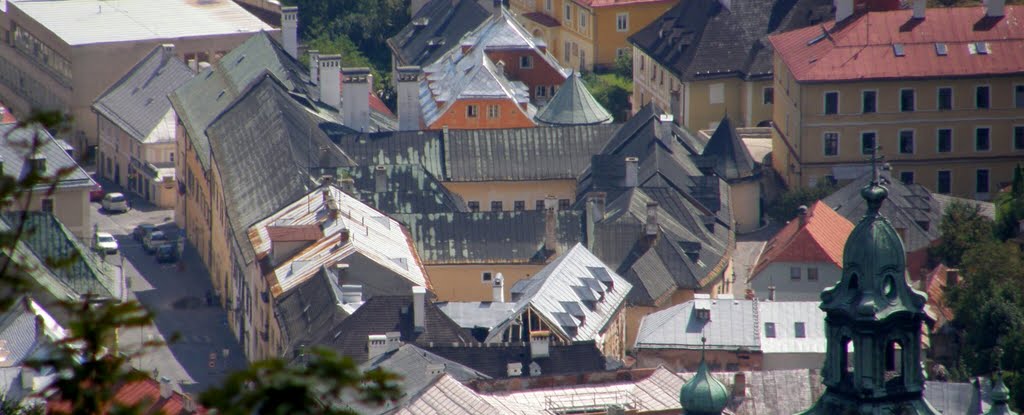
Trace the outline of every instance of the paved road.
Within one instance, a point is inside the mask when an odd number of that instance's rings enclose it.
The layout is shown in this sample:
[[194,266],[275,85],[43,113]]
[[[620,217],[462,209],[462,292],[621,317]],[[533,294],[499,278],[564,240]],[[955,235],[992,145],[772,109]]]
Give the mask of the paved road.
[[[219,306],[206,306],[206,293],[212,290],[208,273],[191,247],[187,247],[183,257],[184,271],[174,264],[158,264],[152,255],[145,253],[139,242],[132,239],[131,232],[140,223],[154,223],[174,236],[179,232],[173,223],[173,211],[158,209],[136,198],[129,197],[133,209],[126,213],[109,215],[100,211],[99,203],[92,203],[92,221],[103,231],[112,233],[120,244],[122,254],[105,258],[109,263],[120,265],[123,256],[125,274],[133,296],[156,314],[155,326],[119,333],[119,345],[124,351],[137,350],[141,342],[157,339],[169,340],[177,336],[169,345],[150,352],[133,363],[137,368],[170,378],[178,383],[185,392],[195,393],[221,381],[226,370],[243,369],[245,362],[240,347],[227,325],[226,314]],[[101,182],[107,191],[115,191],[116,187],[108,182]],[[215,356],[211,369],[211,355]]]

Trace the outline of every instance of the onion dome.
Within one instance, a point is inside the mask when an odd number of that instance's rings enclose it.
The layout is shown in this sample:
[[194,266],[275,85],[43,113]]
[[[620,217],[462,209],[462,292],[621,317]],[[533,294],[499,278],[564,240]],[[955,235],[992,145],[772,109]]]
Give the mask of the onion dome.
[[[700,366],[696,374],[682,388],[680,392],[680,402],[683,408],[683,413],[687,415],[720,415],[728,405],[729,393],[725,386],[711,375],[704,358],[704,353],[702,349]],[[702,342],[706,341],[703,337]]]

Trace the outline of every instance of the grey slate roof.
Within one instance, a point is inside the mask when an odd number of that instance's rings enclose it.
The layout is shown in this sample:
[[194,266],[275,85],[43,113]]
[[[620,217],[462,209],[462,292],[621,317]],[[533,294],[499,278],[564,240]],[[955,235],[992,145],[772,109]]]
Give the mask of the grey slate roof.
[[[883,204],[880,211],[892,224],[897,230],[903,229],[901,237],[908,253],[927,247],[941,236],[939,229],[943,205],[923,186],[916,184],[907,185],[892,178],[889,172],[884,171],[878,176],[889,192],[888,203]],[[859,222],[868,208],[860,194],[861,189],[871,181],[871,174],[868,173],[844,186],[822,200],[826,204],[842,216],[854,223]]]
[[286,356],[305,345],[309,344],[322,333],[338,324],[349,315],[341,306],[340,288],[331,274],[322,268],[314,277],[310,278],[274,299],[275,317],[279,326],[283,341],[287,348],[280,353]]
[[[513,314],[516,304],[511,302],[500,302],[487,301],[483,302],[440,302],[435,304],[458,324],[462,327],[469,330],[478,329],[483,329],[489,331],[505,321]],[[476,338],[481,342],[486,339]]]
[[[544,251],[545,212],[533,210],[508,212],[463,212],[428,214],[392,215],[408,228],[416,245],[416,249],[424,265],[451,264],[538,263],[545,263],[553,253]],[[564,252],[583,239],[581,213],[572,210],[556,212],[558,252]]]
[[605,124],[613,122],[613,117],[592,95],[583,83],[578,72],[570,75],[547,104],[538,111],[535,120],[542,124],[557,125],[575,125]]
[[220,172],[228,218],[247,264],[254,259],[254,253],[247,239],[247,232],[250,226],[310,192],[316,185],[313,180],[322,172],[334,172],[339,167],[352,165],[352,161],[317,127],[317,121],[308,108],[297,102],[280,81],[272,74],[264,73],[211,123],[206,133],[211,139],[212,151]]
[[24,309],[19,299],[10,309],[0,315],[0,358],[0,368],[20,366],[39,345],[40,336],[35,315]]
[[[38,126],[31,126],[19,127],[17,123],[10,124],[0,124],[0,152],[0,161],[2,161],[2,174],[21,180],[26,176],[30,169],[30,164],[26,162],[34,156],[45,158],[45,170],[38,173],[46,177],[54,177],[63,170],[64,174],[60,179],[57,185],[57,189],[81,188],[90,187],[95,183],[92,179],[63,148],[62,142],[55,139],[44,129]],[[44,183],[37,186],[33,189],[37,191],[47,189],[51,185]]]
[[523,374],[528,375],[530,364],[536,362],[540,367],[543,374],[552,375],[603,371],[606,366],[606,359],[593,341],[587,341],[570,344],[550,344],[549,349],[550,356],[546,358],[531,359],[530,344],[522,343],[514,343],[491,345],[454,346],[450,344],[419,345],[426,350],[448,359],[464,365],[496,379],[508,377],[507,367],[509,363],[523,363]]
[[155,48],[121,78],[96,99],[92,106],[94,110],[116,124],[138,141],[144,142],[172,108],[166,96],[190,80],[194,75],[187,65],[178,58],[173,49],[160,45]]
[[[390,214],[422,214],[466,211],[466,206],[462,198],[449,190],[420,164],[406,164],[402,165],[365,165],[340,169],[342,174],[352,178],[360,200],[380,211]],[[383,167],[386,180],[384,192],[376,192],[376,172],[378,167]]]
[[728,181],[739,180],[759,176],[759,169],[748,151],[746,146],[739,137],[729,117],[725,116],[720,122],[717,128],[711,136],[701,155],[702,163],[707,165],[717,175]]
[[351,133],[343,131],[326,131],[331,139],[335,143],[354,159],[356,163],[362,166],[389,165],[420,165],[428,172],[438,179],[444,180],[445,176],[444,163],[444,140],[441,131],[422,131],[395,131],[371,133]]
[[717,0],[697,0],[680,2],[666,13],[630,37],[629,41],[659,64],[685,81],[728,76],[750,79],[770,77],[772,73],[772,53],[767,38],[769,34],[804,27],[831,18],[831,0],[732,0],[728,9]]
[[453,343],[463,344],[473,341],[469,332],[461,328],[429,300],[424,301],[424,329],[421,333],[414,330],[413,311],[413,297],[409,295],[379,295],[371,298],[358,308],[355,313],[332,327],[321,332],[314,344],[328,347],[360,363],[368,360],[368,336],[372,334],[384,334],[388,332],[399,332],[402,343],[413,343],[423,347],[431,343],[451,345]]
[[402,407],[434,383],[440,377],[446,375],[460,382],[464,383],[479,379],[490,379],[490,377],[471,368],[429,352],[411,344],[404,344],[396,350],[371,359],[360,366],[360,370],[365,371],[379,368],[399,375],[403,378],[398,382],[403,395],[395,402],[379,408],[369,407],[360,409],[359,413],[369,415],[389,412],[394,408]]
[[477,0],[432,0],[427,2],[398,34],[388,39],[387,43],[395,59],[395,66],[412,65],[425,66],[435,62],[439,57],[452,48],[458,46],[462,37],[482,24],[492,14]]

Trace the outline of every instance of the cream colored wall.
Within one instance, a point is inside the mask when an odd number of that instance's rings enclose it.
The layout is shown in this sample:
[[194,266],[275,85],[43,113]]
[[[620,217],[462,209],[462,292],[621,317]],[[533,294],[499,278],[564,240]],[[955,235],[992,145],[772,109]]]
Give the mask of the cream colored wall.
[[[27,211],[41,211],[42,200],[49,198],[53,200],[53,214],[58,219],[76,236],[86,241],[92,236],[93,230],[89,216],[90,212],[88,194],[91,187],[86,186],[78,188],[59,189],[51,196],[47,196],[42,192],[33,192],[28,196]],[[6,207],[8,211],[25,209],[26,201],[23,197]]]
[[443,182],[444,186],[450,191],[462,197],[466,202],[475,201],[480,202],[480,211],[490,211],[491,201],[502,201],[504,211],[512,211],[516,200],[525,202],[526,210],[535,210],[537,200],[544,200],[548,195],[552,195],[559,199],[568,199],[575,203],[576,180],[545,180],[547,181],[471,182]]
[[760,182],[755,180],[750,180],[741,182],[730,184],[730,205],[733,211],[733,217],[736,223],[736,232],[749,232],[758,228],[760,224]]
[[777,54],[774,58],[774,81],[775,101],[772,119],[775,127],[772,132],[772,161],[774,170],[780,174],[786,183],[791,186],[796,185],[799,181],[800,162],[802,162],[800,155],[793,152],[799,147],[800,139],[799,117],[800,113],[797,108],[800,92],[800,84],[793,82],[792,75]]
[[[662,15],[676,4],[680,0],[663,0],[651,2],[640,2],[633,4],[618,6],[601,7],[592,9],[594,13],[597,25],[594,31],[596,35],[593,43],[596,47],[596,56],[591,55],[591,60],[599,67],[610,67],[614,65],[616,58],[616,50],[620,48],[631,48],[626,39],[645,27]],[[628,13],[628,23],[627,30],[623,32],[617,31],[617,16],[621,13]]]
[[[652,101],[666,112],[671,112],[671,102],[672,92],[683,93],[683,85],[677,77],[638,48],[633,47],[633,88],[631,100],[633,114]],[[682,112],[671,114],[677,118],[677,122],[682,125],[684,121]]]
[[[179,195],[177,206],[181,206],[183,221],[178,223],[180,228],[185,229],[188,240],[197,250],[204,265],[210,268],[211,254],[211,223],[209,202],[210,198],[210,184],[207,178],[209,174],[204,171],[195,153],[195,149],[184,135],[184,129],[178,129],[179,142],[184,144],[186,151],[183,160],[184,170],[180,178],[186,185],[186,195]],[[212,280],[219,294],[223,292],[223,286],[219,275],[211,274]]]
[[432,265],[426,264],[425,268],[429,276],[432,290],[437,296],[437,301],[489,301],[493,300],[492,289],[492,281],[482,281],[482,272],[491,272],[493,277],[500,273],[504,276],[505,301],[511,301],[510,289],[516,282],[534,275],[543,268],[543,264],[525,264],[521,265],[509,264],[496,264],[492,265],[478,264],[456,265]]

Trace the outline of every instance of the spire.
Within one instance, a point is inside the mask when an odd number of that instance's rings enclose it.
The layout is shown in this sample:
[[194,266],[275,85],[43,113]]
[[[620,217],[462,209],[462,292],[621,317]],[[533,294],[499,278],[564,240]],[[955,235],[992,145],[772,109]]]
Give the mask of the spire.
[[705,360],[706,338],[702,336],[701,360],[697,373],[682,388],[680,392],[680,401],[685,415],[720,415],[725,409],[728,403],[729,393],[725,386],[711,375]]
[[1009,407],[1008,403],[1010,398],[1009,388],[1005,385],[1001,370],[996,372],[993,381],[993,385],[990,393],[990,397],[992,401],[992,405],[986,415],[1017,415]]
[[552,125],[587,125],[612,123],[613,119],[612,115],[596,100],[583,83],[578,72],[571,72],[562,85],[546,105],[539,110],[535,116],[535,120],[543,124]]

